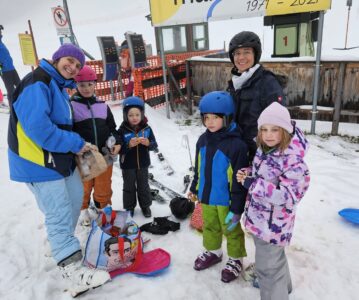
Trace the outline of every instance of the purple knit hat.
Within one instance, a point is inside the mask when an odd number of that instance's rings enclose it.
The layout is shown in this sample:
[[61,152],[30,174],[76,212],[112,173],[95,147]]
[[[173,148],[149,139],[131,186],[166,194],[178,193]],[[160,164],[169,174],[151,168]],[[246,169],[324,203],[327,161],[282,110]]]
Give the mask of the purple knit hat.
[[261,114],[258,119],[258,128],[259,130],[261,126],[266,124],[279,126],[287,131],[291,134],[293,131],[293,127],[288,109],[282,105],[277,102],[274,102],[268,106]]
[[80,63],[82,67],[84,66],[85,62],[85,57],[84,53],[81,49],[74,45],[69,43],[67,43],[62,45],[61,45],[58,50],[54,53],[52,57],[53,61],[56,61],[63,57],[70,56],[76,58]]

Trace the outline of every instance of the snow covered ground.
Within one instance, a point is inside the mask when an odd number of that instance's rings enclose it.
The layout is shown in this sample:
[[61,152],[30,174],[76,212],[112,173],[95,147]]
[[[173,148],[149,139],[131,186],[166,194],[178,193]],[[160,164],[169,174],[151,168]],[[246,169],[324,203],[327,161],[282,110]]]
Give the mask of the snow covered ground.
[[[340,137],[308,136],[311,146],[306,159],[311,171],[311,187],[299,207],[293,241],[287,250],[294,288],[290,300],[342,299],[353,300],[358,298],[359,284],[358,252],[359,246],[359,227],[346,222],[337,215],[338,210],[347,207],[359,207],[358,198],[359,146]],[[0,300],[14,300],[72,299],[65,290],[66,286],[56,268],[53,260],[44,256],[46,235],[42,216],[32,195],[25,185],[10,181],[7,163],[7,135],[8,115],[0,112],[0,186],[1,200],[0,221]],[[108,284],[81,297],[88,300],[97,299],[207,299],[259,299],[259,291],[241,279],[227,285],[220,281],[220,272],[225,262],[205,271],[197,272],[193,270],[193,261],[202,250],[201,235],[190,228],[188,220],[181,222],[181,230],[164,236],[151,236],[151,241],[145,251],[160,247],[168,251],[173,256],[169,269],[157,277],[147,278],[127,274],[118,277]],[[68,0],[74,30],[82,47],[99,59],[99,49],[96,36],[114,36],[116,40],[122,42],[124,32],[130,30],[143,34],[144,39],[155,47],[154,31],[145,17],[149,13],[148,0],[110,0],[104,1]],[[5,27],[3,40],[8,47],[21,77],[31,70],[22,64],[17,34],[27,30],[27,20],[31,19],[40,58],[49,58],[59,45],[51,15],[51,7],[62,5],[62,1],[35,0],[31,1],[0,0],[1,23]],[[146,111],[157,138],[161,150],[176,172],[171,176],[166,176],[156,156],[152,158],[153,166],[151,170],[157,179],[180,192],[183,188],[183,176],[187,173],[190,163],[188,152],[181,137],[188,134],[193,158],[196,139],[204,130],[197,115],[191,118],[191,125],[187,125],[187,118],[177,112],[170,120],[166,119],[164,109],[154,110],[147,106]],[[263,40],[263,58],[269,58],[272,48],[273,33],[269,27],[263,28],[262,18],[245,19],[209,23],[210,49],[222,48],[224,41],[228,44],[231,37],[240,30],[255,30]],[[332,0],[332,10],[326,12],[323,47],[323,55],[332,57],[340,55],[341,59],[359,57],[359,49],[347,51],[334,51],[334,47],[344,47],[347,8],[344,0]],[[348,40],[348,47],[359,45],[359,31],[354,29],[359,27],[359,1],[353,1]],[[122,180],[120,171],[116,166],[113,178],[113,205],[115,209],[122,209],[122,198],[121,194]],[[339,133],[359,137],[359,124],[340,124]],[[153,216],[165,216],[170,214],[169,206],[163,204],[153,203]],[[252,239],[247,235],[247,257],[245,264],[253,262],[254,248]],[[329,133],[332,125],[327,122],[316,122],[316,133]],[[122,118],[121,106],[112,106],[113,111],[119,126]],[[147,221],[140,212],[136,211],[135,220],[141,225]],[[87,231],[79,228],[78,235],[83,244],[86,239]],[[310,121],[298,121],[301,127],[310,132]],[[4,90],[2,80],[0,86]]]
[[[316,136],[308,136],[311,146],[306,159],[311,171],[311,187],[299,206],[292,245],[287,250],[294,288],[290,300],[341,299],[356,300],[359,287],[358,251],[359,247],[359,227],[345,221],[336,213],[341,209],[347,207],[359,208],[358,197],[359,144],[350,143],[341,137],[324,137]],[[52,259],[44,256],[46,233],[42,216],[31,193],[24,184],[9,181],[7,161],[7,129],[8,115],[0,112],[0,188],[2,208],[0,212],[0,270],[0,300],[13,300],[72,299],[65,290],[66,286]],[[189,227],[189,220],[181,221],[181,230],[162,236],[154,236],[150,234],[151,242],[146,246],[145,251],[160,247],[168,251],[172,258],[170,267],[163,273],[155,277],[140,277],[130,274],[121,275],[102,287],[83,295],[80,299],[197,299],[259,299],[259,291],[242,279],[228,284],[220,282],[220,272],[226,260],[208,270],[198,272],[193,269],[193,261],[202,250],[202,240],[201,235]],[[176,113],[169,121],[165,116],[165,108],[157,110],[146,107],[146,114],[155,133],[161,150],[176,171],[172,176],[166,176],[157,157],[152,157],[153,168],[151,170],[159,181],[180,192],[183,188],[183,177],[189,168],[190,162],[188,152],[183,143],[183,135],[188,134],[193,158],[196,140],[204,129],[196,113],[191,119],[191,125],[184,125],[189,122],[183,115]],[[120,170],[116,166],[113,177],[113,205],[115,209],[122,209],[121,191],[122,181]],[[340,124],[339,133],[355,136],[359,136],[359,124]],[[152,208],[154,216],[166,216],[171,214],[168,205],[154,202]],[[251,237],[246,235],[248,257],[245,261],[245,266],[254,260],[254,246]],[[318,133],[329,133],[332,125],[327,122],[317,122],[316,127]],[[119,125],[122,118],[121,106],[117,105],[111,107]],[[141,225],[148,222],[137,207],[134,219]],[[83,244],[86,239],[87,231],[78,227],[78,236]],[[308,131],[310,130],[310,121],[298,121],[299,125]]]

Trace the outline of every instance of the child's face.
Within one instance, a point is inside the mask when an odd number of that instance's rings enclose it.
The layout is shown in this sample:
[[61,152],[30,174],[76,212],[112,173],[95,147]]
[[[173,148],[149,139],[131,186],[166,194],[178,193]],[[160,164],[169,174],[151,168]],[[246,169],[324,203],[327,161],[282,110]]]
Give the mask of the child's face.
[[77,88],[82,97],[88,98],[92,96],[94,94],[95,90],[95,84],[97,84],[93,81],[88,81],[90,82],[81,82],[77,83]]
[[260,131],[261,137],[264,143],[269,147],[274,147],[278,145],[281,141],[281,132],[280,127],[272,125],[266,124],[261,126]]
[[134,126],[138,125],[141,121],[141,112],[139,108],[134,107],[130,109],[129,109],[127,117],[130,125]]
[[223,118],[219,117],[218,115],[212,114],[204,114],[204,124],[209,131],[212,132],[216,132],[222,128],[223,126]]
[[55,65],[56,68],[61,75],[66,79],[73,79],[79,72],[81,68],[81,63],[76,58],[69,56],[65,57],[63,57],[59,59],[59,60]]

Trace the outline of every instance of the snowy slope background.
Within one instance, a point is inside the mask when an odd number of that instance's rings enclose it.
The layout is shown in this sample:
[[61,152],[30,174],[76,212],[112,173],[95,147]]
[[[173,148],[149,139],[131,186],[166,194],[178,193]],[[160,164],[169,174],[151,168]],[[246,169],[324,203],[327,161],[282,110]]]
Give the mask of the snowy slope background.
[[[312,179],[310,189],[299,206],[292,245],[287,250],[294,288],[290,300],[341,299],[355,300],[359,290],[358,245],[359,227],[346,222],[337,215],[338,210],[347,207],[359,208],[358,195],[359,145],[338,137],[327,138],[317,135],[308,137],[311,147],[306,159],[311,171]],[[7,135],[8,115],[0,113],[0,187],[2,208],[0,212],[0,270],[0,300],[71,299],[70,295],[65,292],[66,284],[57,270],[53,260],[44,256],[46,235],[43,217],[26,185],[10,181],[7,163]],[[151,278],[138,277],[128,274],[120,276],[104,286],[84,295],[80,299],[244,299],[259,299],[259,291],[241,279],[227,285],[220,281],[220,271],[226,261],[206,271],[199,272],[193,271],[193,261],[202,250],[201,235],[190,229],[188,220],[181,222],[181,230],[164,236],[150,236],[152,240],[146,247],[145,251],[160,247],[168,251],[172,256],[171,267],[161,275]],[[74,29],[81,46],[100,59],[96,35],[114,35],[116,40],[123,41],[123,32],[130,30],[143,34],[145,40],[154,46],[153,29],[144,17],[149,12],[147,0],[127,1],[101,1],[68,0]],[[62,1],[35,0],[31,1],[1,0],[0,7],[1,17],[0,24],[5,25],[4,41],[10,50],[21,77],[30,69],[22,65],[17,33],[27,31],[27,20],[31,18],[40,57],[50,57],[59,44],[51,17],[50,7],[62,4]],[[155,133],[161,150],[176,171],[171,177],[166,175],[156,157],[152,157],[153,173],[157,179],[180,192],[183,188],[182,180],[190,165],[188,151],[184,146],[182,136],[186,134],[189,138],[193,158],[196,139],[204,130],[197,113],[191,119],[191,125],[187,127],[187,118],[180,113],[172,114],[172,120],[166,119],[164,108],[157,110],[146,107],[146,114]],[[323,56],[359,57],[359,51],[355,50],[338,52],[332,47],[343,47],[346,21],[346,1],[333,0],[332,9],[326,13],[323,49]],[[236,32],[246,29],[254,30],[264,38],[264,57],[270,57],[272,33],[268,28],[263,29],[261,18],[254,18],[210,23],[210,44],[212,49],[222,48]],[[353,0],[348,46],[359,45],[359,32],[353,30],[359,26],[359,2]],[[115,166],[113,180],[113,205],[115,209],[122,209],[122,178],[119,169]],[[339,131],[341,135],[359,136],[359,124],[340,124]],[[171,215],[168,205],[154,203],[152,207],[154,217]],[[246,265],[254,260],[254,248],[252,239],[246,235],[248,258],[244,260]],[[329,133],[332,125],[327,122],[317,122],[316,133]],[[121,106],[111,106],[118,125],[122,119]],[[141,225],[149,221],[136,209],[135,220]],[[78,227],[78,236],[83,244],[86,240],[87,230]],[[300,126],[309,132],[311,124],[307,121],[298,121]]]

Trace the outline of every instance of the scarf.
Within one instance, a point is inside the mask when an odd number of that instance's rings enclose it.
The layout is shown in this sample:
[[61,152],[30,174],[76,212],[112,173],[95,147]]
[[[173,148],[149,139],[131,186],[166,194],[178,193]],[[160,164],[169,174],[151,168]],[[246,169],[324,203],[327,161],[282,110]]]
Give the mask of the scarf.
[[233,85],[235,89],[236,90],[240,89],[244,84],[246,82],[251,78],[254,73],[260,66],[260,64],[256,64],[251,68],[244,72],[239,75],[241,76],[235,75],[233,75],[232,78]]

